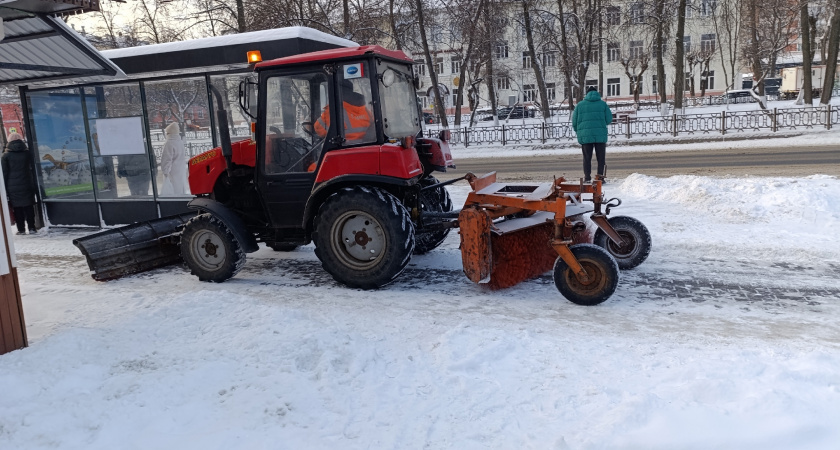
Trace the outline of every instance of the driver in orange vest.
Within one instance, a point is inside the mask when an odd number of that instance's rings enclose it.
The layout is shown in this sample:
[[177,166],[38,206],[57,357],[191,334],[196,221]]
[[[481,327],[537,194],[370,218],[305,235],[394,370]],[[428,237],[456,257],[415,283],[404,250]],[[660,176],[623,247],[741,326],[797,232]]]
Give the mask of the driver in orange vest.
[[[365,99],[363,95],[354,91],[352,82],[348,80],[343,80],[341,86],[342,89],[344,132],[345,139],[351,144],[355,141],[362,141],[367,133],[372,121],[365,104]],[[329,105],[327,105],[319,118],[313,125],[314,131],[321,137],[325,136],[330,125],[330,118]]]

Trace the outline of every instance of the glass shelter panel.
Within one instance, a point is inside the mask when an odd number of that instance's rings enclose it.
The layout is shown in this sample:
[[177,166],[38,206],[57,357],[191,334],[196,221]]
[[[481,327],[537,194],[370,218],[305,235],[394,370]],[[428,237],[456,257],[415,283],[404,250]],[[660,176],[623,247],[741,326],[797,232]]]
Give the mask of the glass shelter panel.
[[156,173],[155,180],[159,197],[177,197],[190,196],[187,182],[187,163],[188,159],[213,148],[210,115],[205,79],[201,77],[144,83],[146,103],[152,148],[154,152]]
[[44,91],[28,92],[27,97],[32,134],[34,142],[28,144],[38,163],[37,174],[41,181],[43,198],[47,200],[61,199],[84,200],[94,200],[93,186],[88,146],[80,90],[74,88]]
[[326,74],[319,71],[267,79],[266,100],[265,170],[267,174],[276,174],[296,172],[313,172],[317,167],[326,134],[330,126],[329,100]]
[[146,135],[142,115],[142,103],[138,84],[133,84],[90,87],[84,89],[87,107],[88,121],[92,145],[92,157],[94,161],[97,195],[97,199],[147,199],[151,197],[151,169],[146,142]]
[[[248,116],[240,106],[239,95],[240,82],[244,80],[250,80],[256,83],[256,76],[250,74],[243,74],[216,76],[211,76],[211,84],[217,88],[225,102],[223,106],[228,114],[228,122],[230,130],[232,142],[247,139],[251,136],[250,123],[255,120]],[[257,105],[256,100],[256,95],[254,95],[249,106],[252,115],[256,116]],[[211,95],[212,106],[211,104],[210,113],[215,115],[217,109],[215,105],[216,97]],[[254,83],[251,87],[251,92],[256,93],[258,88]],[[216,136],[219,136],[219,126],[216,122]],[[218,141],[215,145],[219,145]]]

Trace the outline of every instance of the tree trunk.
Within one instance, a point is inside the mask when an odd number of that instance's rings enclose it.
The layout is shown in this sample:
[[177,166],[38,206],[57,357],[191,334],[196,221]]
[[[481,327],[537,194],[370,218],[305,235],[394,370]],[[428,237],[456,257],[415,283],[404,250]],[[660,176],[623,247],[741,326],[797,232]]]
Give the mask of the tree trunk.
[[[344,30],[343,30],[345,38],[349,37],[350,25],[350,15],[349,0],[343,0],[343,22]],[[418,2],[418,9],[419,7],[419,0]]]
[[[675,40],[675,68],[674,91],[674,106],[675,110],[681,110],[683,107],[683,99],[685,88],[684,84],[685,80],[684,58],[685,54],[684,41],[685,28],[686,0],[679,0],[679,4],[677,14],[677,26]],[[693,82],[693,76],[691,89],[694,96]]]
[[[468,65],[472,59],[476,32],[476,27],[472,26],[469,33],[467,47],[466,51],[462,57],[458,78],[458,93],[456,97],[454,126],[457,127],[461,124],[461,116],[460,112],[463,102],[464,87],[466,82],[466,70]],[[481,0],[477,7],[475,15],[470,23],[476,24],[481,16],[485,1]]]
[[804,101],[809,107],[813,105],[812,92],[812,69],[810,33],[810,23],[808,9],[808,0],[800,0],[800,20],[803,63],[803,84],[801,88],[803,92],[803,97]]
[[445,128],[448,128],[448,121],[445,108],[439,90],[438,78],[436,73],[427,39],[424,14],[423,9],[423,0],[415,0],[417,11],[418,24],[426,63],[430,71],[430,75],[435,101],[435,109],[440,118],[441,125]]
[[831,20],[829,40],[828,42],[827,57],[825,63],[826,67],[824,77],[824,82],[820,102],[821,105],[828,105],[831,99],[838,58],[838,46],[840,46],[840,8],[835,8]]
[[[488,39],[487,43],[488,47],[488,52],[486,76],[486,81],[488,88],[488,94],[490,98],[491,108],[491,113],[493,118],[494,126],[499,126],[498,115],[498,105],[495,88],[495,80],[493,64],[494,52],[494,48],[495,43],[492,39]],[[489,7],[486,11],[490,11]]]
[[[662,115],[667,114],[667,104],[666,81],[665,69],[663,60],[664,26],[663,21],[659,20],[656,26],[656,30],[654,44],[657,46],[656,51],[657,85],[660,104],[660,111]],[[664,0],[656,0],[656,16],[660,18],[664,15]]]
[[527,40],[528,50],[531,57],[532,66],[540,94],[542,115],[544,119],[548,120],[550,116],[547,93],[540,62],[537,58],[533,37],[528,0],[522,0],[526,36]]
[[563,0],[557,0],[558,11],[558,15],[560,18],[560,27],[561,45],[562,47],[561,52],[563,64],[563,75],[564,73],[566,92],[565,97],[568,98],[570,111],[574,109],[574,93],[573,89],[571,65],[568,49],[567,33],[565,23]]
[[402,45],[401,39],[399,38],[398,33],[396,26],[396,22],[394,9],[395,5],[395,0],[389,0],[389,22],[391,29],[392,38],[395,44],[397,50],[403,50]]
[[236,0],[237,23],[238,31],[239,33],[243,33],[247,31],[247,28],[245,19],[244,0]]

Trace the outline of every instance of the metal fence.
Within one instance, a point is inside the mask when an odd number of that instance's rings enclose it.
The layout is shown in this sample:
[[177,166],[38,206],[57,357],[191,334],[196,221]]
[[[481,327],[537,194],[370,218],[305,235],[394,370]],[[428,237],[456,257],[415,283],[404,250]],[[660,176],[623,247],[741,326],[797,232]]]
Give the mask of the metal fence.
[[[693,114],[646,117],[634,117],[630,115],[623,115],[608,126],[609,135],[614,138],[705,135],[756,132],[770,132],[817,129],[830,129],[840,123],[840,114],[830,106],[811,109],[775,109],[764,111],[723,112],[708,114]],[[544,123],[451,129],[451,143],[466,146],[484,144],[499,144],[503,145],[544,143],[568,141],[576,137],[569,121],[558,123]],[[439,131],[435,129],[427,129],[425,136],[435,136]]]

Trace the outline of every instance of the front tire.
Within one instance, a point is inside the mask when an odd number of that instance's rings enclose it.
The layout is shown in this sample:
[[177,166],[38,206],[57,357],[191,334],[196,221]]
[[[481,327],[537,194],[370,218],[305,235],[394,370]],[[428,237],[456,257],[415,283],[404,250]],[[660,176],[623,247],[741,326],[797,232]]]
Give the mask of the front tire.
[[585,284],[580,281],[575,274],[562,258],[558,257],[554,266],[554,282],[559,292],[568,300],[578,305],[589,306],[597,305],[608,299],[614,292],[617,286],[619,278],[619,269],[617,263],[607,251],[600,247],[592,244],[579,244],[569,247],[572,253],[590,277],[590,281]]
[[626,243],[622,246],[617,245],[599,228],[596,232],[593,240],[594,244],[607,250],[617,262],[620,269],[625,270],[635,268],[647,259],[651,250],[652,238],[646,226],[636,219],[628,216],[615,216],[607,220]]
[[376,289],[392,281],[404,270],[408,263],[415,245],[414,229],[409,213],[400,201],[387,191],[373,187],[358,186],[341,190],[329,197],[321,206],[316,217],[313,237],[316,247],[315,252],[323,267],[337,281],[350,287],[365,289]]
[[[423,211],[438,212],[450,212],[454,208],[448,192],[444,186],[437,187],[439,188],[421,192],[420,197],[420,207]],[[424,254],[440,246],[449,234],[450,230],[449,228],[426,231],[421,230],[416,233],[414,254]],[[420,180],[420,186],[424,187],[433,185],[439,182],[434,176],[429,176]]]
[[181,255],[188,269],[202,281],[215,282],[223,282],[235,276],[242,268],[246,259],[246,255],[231,231],[220,219],[207,212],[194,217],[187,222],[180,239]]

